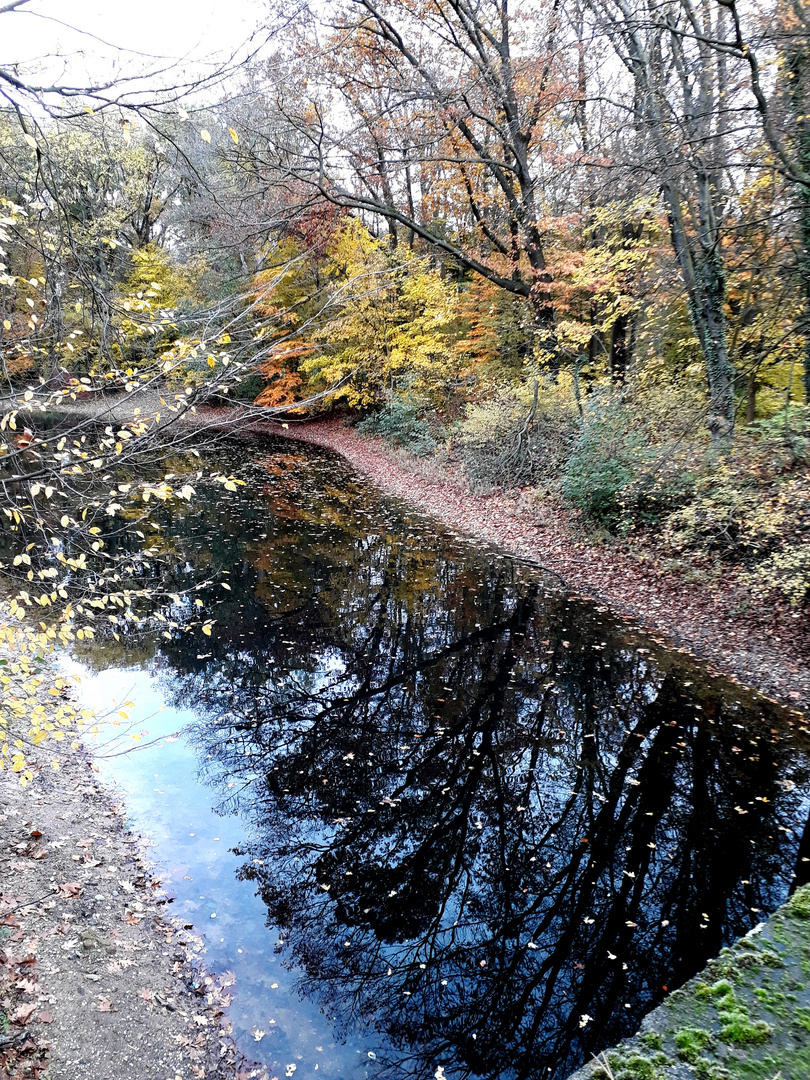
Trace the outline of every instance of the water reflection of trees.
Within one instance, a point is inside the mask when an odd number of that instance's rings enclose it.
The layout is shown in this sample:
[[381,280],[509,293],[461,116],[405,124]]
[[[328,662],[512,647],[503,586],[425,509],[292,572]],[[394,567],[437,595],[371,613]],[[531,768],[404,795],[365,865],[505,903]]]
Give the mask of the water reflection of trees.
[[179,700],[201,707],[208,718],[197,733],[213,782],[234,793],[257,828],[242,874],[256,881],[274,922],[284,927],[288,957],[303,969],[302,988],[346,1024],[370,1024],[386,1035],[389,1067],[429,1077],[437,1066],[485,1075],[560,1076],[592,1049],[618,1038],[653,1004],[786,895],[798,843],[791,830],[806,818],[807,761],[777,712],[701,682],[700,674],[659,649],[647,654],[608,618],[524,576],[509,560],[480,559],[375,498],[331,462],[272,458],[262,492],[206,521],[189,517],[171,524],[172,542],[193,568],[197,560],[229,570],[227,597],[213,587],[199,594],[218,622],[212,643],[179,636],[160,646]]

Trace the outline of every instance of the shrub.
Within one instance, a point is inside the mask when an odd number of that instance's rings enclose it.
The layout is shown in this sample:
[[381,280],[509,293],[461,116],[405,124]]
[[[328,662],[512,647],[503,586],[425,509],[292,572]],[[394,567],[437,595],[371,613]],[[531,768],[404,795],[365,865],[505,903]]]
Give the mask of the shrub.
[[694,498],[686,505],[671,514],[665,525],[664,540],[677,551],[700,550],[728,555],[742,553],[747,550],[763,550],[773,537],[774,527],[763,520],[758,528],[753,521],[761,498],[755,487],[732,477],[726,469],[718,473],[710,473],[697,479]]
[[798,607],[810,600],[810,547],[806,541],[800,545],[786,545],[770,555],[761,563],[742,577],[745,583],[749,585],[754,593],[765,595],[773,590],[783,595],[793,607]]
[[425,406],[413,395],[409,393],[403,396],[392,394],[388,402],[379,412],[371,414],[357,424],[357,431],[362,434],[381,436],[394,445],[403,447],[413,454],[420,456],[428,454],[435,448],[436,442],[431,430],[431,426],[425,414]]
[[767,464],[772,472],[776,468],[789,469],[797,465],[810,462],[810,405],[792,406],[752,425],[749,432],[755,442],[768,458]]
[[634,481],[639,481],[645,467],[651,459],[651,450],[642,434],[631,427],[630,416],[617,399],[595,397],[589,406],[585,422],[563,472],[562,489],[565,498],[592,520],[610,529],[615,529],[626,511],[627,501],[623,496],[628,493]]
[[735,459],[713,472],[708,472],[697,480],[695,496],[689,503],[671,514],[664,527],[664,541],[677,551],[690,550],[700,553],[713,554],[742,566],[744,570],[740,580],[757,594],[779,593],[795,608],[810,601],[810,478],[805,471],[780,477],[763,476],[761,467],[746,461],[743,453],[741,462]]
[[535,403],[533,386],[499,388],[488,400],[467,406],[465,418],[456,425],[453,436],[453,448],[467,476],[475,485],[511,488],[558,478],[577,436],[579,421],[573,396],[563,382],[548,380],[539,385]]

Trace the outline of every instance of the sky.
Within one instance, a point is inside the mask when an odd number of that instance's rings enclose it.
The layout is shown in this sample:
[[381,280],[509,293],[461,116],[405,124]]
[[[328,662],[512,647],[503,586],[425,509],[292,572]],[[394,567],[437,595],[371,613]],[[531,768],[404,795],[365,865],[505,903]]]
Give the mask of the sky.
[[[107,78],[112,71],[133,71],[166,66],[144,57],[161,57],[181,60],[187,72],[214,55],[222,56],[239,49],[255,30],[264,10],[263,0],[138,0],[138,4],[124,0],[33,0],[18,10],[0,14],[0,66],[23,65],[30,78],[31,65],[40,60],[37,81],[63,81],[78,85]],[[0,10],[6,5],[0,0]]]

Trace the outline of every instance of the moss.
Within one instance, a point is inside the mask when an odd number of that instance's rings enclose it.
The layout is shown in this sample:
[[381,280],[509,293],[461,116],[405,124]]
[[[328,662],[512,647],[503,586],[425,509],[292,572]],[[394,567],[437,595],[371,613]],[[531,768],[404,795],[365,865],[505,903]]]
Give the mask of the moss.
[[724,1041],[737,1045],[762,1045],[769,1039],[773,1032],[772,1027],[764,1021],[753,1021],[744,1010],[736,1010],[722,1014],[721,1036]]
[[661,1074],[656,1063],[638,1052],[630,1052],[627,1056],[620,1052],[615,1052],[608,1055],[608,1064],[612,1074],[612,1080],[660,1080]]
[[764,1021],[752,1020],[748,1010],[738,1000],[733,988],[726,978],[710,986],[703,985],[696,990],[697,996],[703,999],[710,998],[714,999],[721,1025],[721,1037],[723,1041],[737,1045],[762,1045],[772,1034],[772,1027]]
[[691,1064],[696,1064],[704,1052],[713,1042],[711,1034],[703,1029],[690,1027],[681,1029],[676,1033],[674,1038],[679,1058]]
[[[697,1000],[702,1001],[709,999],[713,996],[713,987],[706,983],[698,981],[695,986],[694,993]],[[730,983],[726,982],[725,984],[730,990],[731,988]]]
[[784,910],[790,915],[796,918],[805,919],[810,919],[810,885],[806,885],[796,891],[785,906]]
[[718,975],[722,977],[733,978],[743,971],[758,971],[761,967],[780,968],[784,966],[782,959],[777,953],[771,950],[754,951],[750,950],[734,951],[729,950],[717,960],[715,967]]
[[763,1006],[780,1018],[786,1019],[792,1011],[790,1007],[797,999],[795,994],[786,994],[777,990],[769,984],[753,989],[753,995]]
[[647,1048],[651,1050],[663,1050],[663,1040],[661,1034],[650,1032],[639,1036],[639,1042]]
[[617,1076],[616,1080],[657,1080],[660,1075],[659,1071],[654,1062],[640,1055],[632,1055],[626,1062],[622,1071]]
[[698,1080],[729,1080],[730,1074],[726,1068],[720,1065],[704,1061],[698,1061],[694,1067],[694,1073]]

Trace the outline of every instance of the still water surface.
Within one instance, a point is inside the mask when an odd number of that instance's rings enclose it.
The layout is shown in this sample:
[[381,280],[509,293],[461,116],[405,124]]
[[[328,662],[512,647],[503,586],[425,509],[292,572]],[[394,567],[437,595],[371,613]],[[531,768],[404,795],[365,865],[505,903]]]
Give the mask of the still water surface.
[[562,1078],[591,1054],[636,1029],[646,1012],[786,897],[795,874],[806,881],[807,851],[799,849],[810,807],[810,742],[777,707],[705,675],[699,666],[626,629],[608,610],[571,598],[553,577],[473,545],[380,493],[325,451],[268,442],[262,451],[228,448],[214,464],[246,481],[236,496],[199,486],[197,502],[158,511],[167,591],[193,589],[216,624],[211,637],[168,630],[163,623],[122,643],[101,639],[66,664],[81,669],[84,700],[105,712],[113,701],[134,700],[134,719],[157,742],[132,754],[104,759],[103,772],[125,791],[133,825],[147,833],[175,901],[171,910],[206,936],[209,967],[236,976],[230,1019],[242,1049],[277,1076],[330,1080],[433,1076],[440,1065],[448,1076]]

